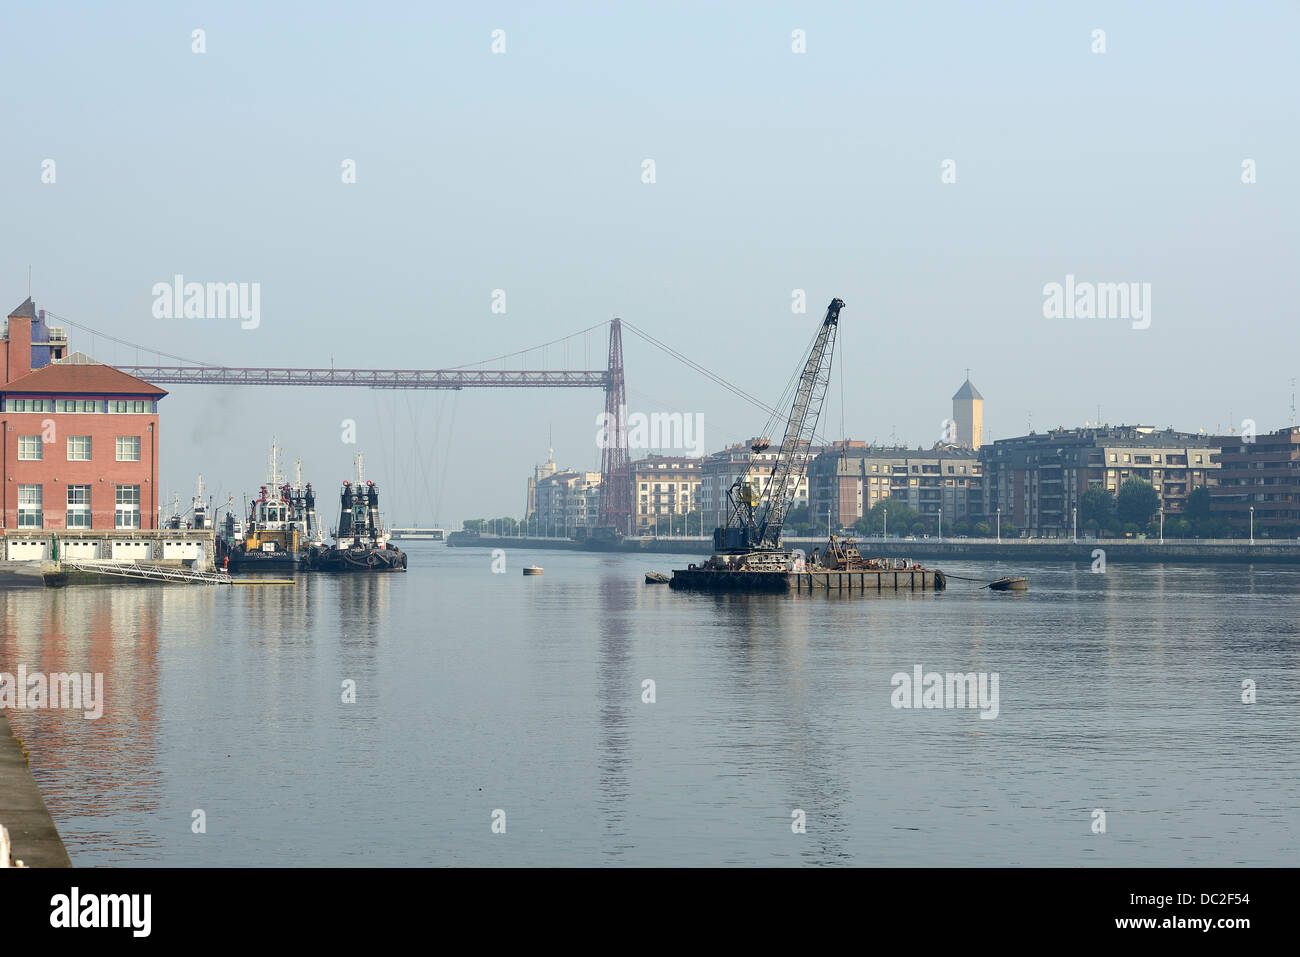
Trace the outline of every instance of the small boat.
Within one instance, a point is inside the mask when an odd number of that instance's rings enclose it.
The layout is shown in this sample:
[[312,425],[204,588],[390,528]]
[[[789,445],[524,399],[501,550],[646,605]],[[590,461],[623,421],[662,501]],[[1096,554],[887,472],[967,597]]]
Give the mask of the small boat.
[[1024,576],[1017,577],[1005,577],[989,583],[986,587],[991,590],[1004,591],[1028,591],[1028,578]]
[[534,565],[524,567],[522,571],[523,575],[528,576],[541,575],[543,572],[543,567]]
[[645,572],[645,584],[666,584],[670,582],[670,577],[662,573],[652,572]]

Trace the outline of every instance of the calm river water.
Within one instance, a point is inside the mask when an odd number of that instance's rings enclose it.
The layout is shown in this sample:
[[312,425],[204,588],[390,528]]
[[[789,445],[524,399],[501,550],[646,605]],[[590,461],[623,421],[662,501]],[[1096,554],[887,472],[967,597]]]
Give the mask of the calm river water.
[[[985,578],[1028,572],[1030,592],[997,594],[957,581],[946,592],[845,598],[697,596],[643,584],[643,572],[700,559],[509,551],[506,574],[493,574],[488,550],[412,544],[408,575],[300,578],[297,587],[183,588],[133,585],[0,591],[0,671],[103,672],[107,706],[97,722],[68,711],[8,711],[76,865],[115,865],[1293,865],[1300,856],[1300,652],[1296,569],[1279,566],[1117,566],[1093,575],[1087,565],[986,566],[941,563],[948,572]],[[986,720],[976,708],[897,708],[893,674],[923,672],[998,673],[998,716]],[[1257,702],[1242,703],[1246,680],[1256,682]],[[546,574],[524,578],[520,567],[536,562]],[[194,834],[195,810],[202,810],[207,832]],[[355,682],[355,703],[344,703],[345,682]]]

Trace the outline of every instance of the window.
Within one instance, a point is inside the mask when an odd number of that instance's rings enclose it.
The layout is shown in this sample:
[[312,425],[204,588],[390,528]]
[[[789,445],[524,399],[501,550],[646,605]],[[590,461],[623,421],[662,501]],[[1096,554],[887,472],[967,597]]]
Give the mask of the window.
[[[58,411],[68,413],[96,413],[102,411],[101,402],[98,400],[80,399],[64,399],[58,403]],[[49,411],[54,411],[52,407]]]
[[53,412],[55,405],[53,400],[39,399],[6,399],[4,403],[4,410],[11,412]]
[[118,436],[116,440],[116,460],[122,462],[129,461],[136,462],[140,461],[140,436]]
[[109,411],[113,413],[124,413],[128,412],[129,403],[124,400],[116,400],[109,402]]
[[90,498],[90,485],[68,485],[67,490],[67,506],[66,525],[67,529],[82,528],[89,529],[91,525]]
[[42,485],[18,485],[18,524],[20,528],[43,528],[42,501]]
[[140,497],[140,485],[121,485],[115,489],[115,528],[140,528],[140,521],[139,503]]
[[19,460],[43,460],[43,449],[40,435],[19,437],[18,455]]
[[67,461],[91,461],[91,436],[69,436],[67,440]]

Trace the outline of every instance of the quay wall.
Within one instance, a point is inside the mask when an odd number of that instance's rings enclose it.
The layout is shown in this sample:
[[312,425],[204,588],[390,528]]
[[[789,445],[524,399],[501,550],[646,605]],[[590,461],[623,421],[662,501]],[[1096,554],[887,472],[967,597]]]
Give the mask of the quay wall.
[[28,765],[20,743],[13,735],[4,711],[0,709],[0,823],[8,832],[11,844],[10,854],[14,861],[22,861],[27,867],[71,867],[69,856]]
[[87,559],[129,561],[181,561],[194,563],[202,569],[211,569],[215,551],[215,529],[204,529],[156,530],[123,529],[115,530],[67,530],[11,529],[0,530],[0,563],[27,563],[53,560],[56,546],[60,559]]
[[[1300,564],[1300,542],[1281,542],[1233,540],[1164,541],[1122,539],[1085,541],[1003,541],[975,539],[940,540],[858,539],[863,556],[874,557],[1006,562],[1010,563],[1067,562],[1092,565],[1096,548],[1104,551],[1106,563],[1171,563]],[[449,547],[517,548],[657,554],[696,554],[702,559],[712,552],[712,537],[631,538],[615,543],[589,544],[566,539],[497,536],[466,536],[453,532],[446,541]],[[785,546],[810,551],[825,548],[825,537],[785,539]]]

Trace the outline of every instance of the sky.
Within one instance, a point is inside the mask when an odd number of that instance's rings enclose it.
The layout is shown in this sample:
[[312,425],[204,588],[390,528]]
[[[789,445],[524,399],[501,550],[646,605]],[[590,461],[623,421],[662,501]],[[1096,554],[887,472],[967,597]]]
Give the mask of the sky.
[[[967,370],[985,399],[985,440],[1095,421],[1221,432],[1251,417],[1262,432],[1289,425],[1300,343],[1296,283],[1300,246],[1299,3],[622,4],[314,4],[6,4],[0,10],[7,73],[0,87],[0,305],[12,309],[32,291],[38,307],[144,348],[127,349],[69,326],[71,346],[112,364],[158,363],[151,349],[219,365],[446,369],[525,349],[621,317],[769,404],[780,396],[832,297],[846,301],[820,435],[932,446]],[[272,436],[315,486],[333,493],[360,450],[395,525],[523,513],[527,477],[552,445],[561,467],[598,470],[600,390],[467,390],[445,393],[172,385],[160,408],[161,486],[187,502],[199,473],[219,502],[263,484]],[[700,413],[709,452],[762,432],[767,415],[630,334],[624,336],[630,411]],[[157,318],[154,287],[180,273],[187,281],[259,284],[258,325],[220,318]],[[1149,290],[1149,320],[1044,316],[1045,285],[1130,282]],[[605,362],[601,328],[545,354],[549,368]]]

